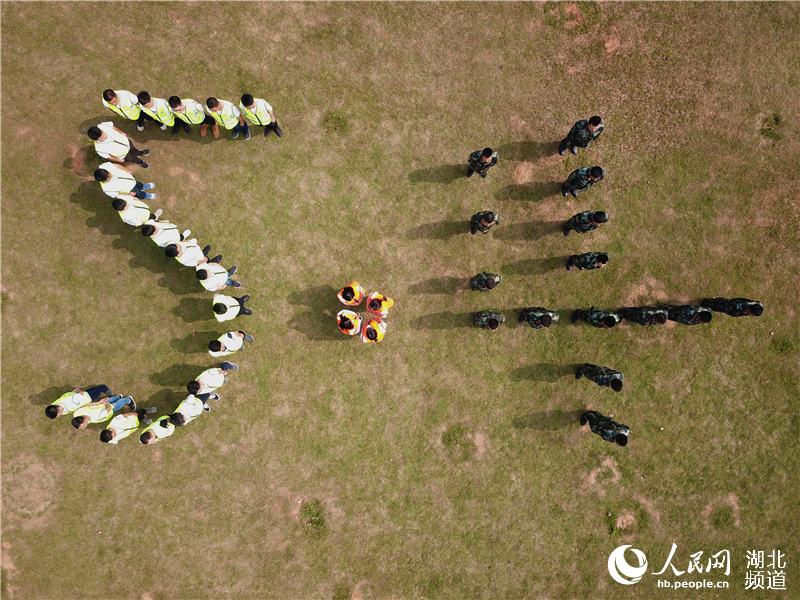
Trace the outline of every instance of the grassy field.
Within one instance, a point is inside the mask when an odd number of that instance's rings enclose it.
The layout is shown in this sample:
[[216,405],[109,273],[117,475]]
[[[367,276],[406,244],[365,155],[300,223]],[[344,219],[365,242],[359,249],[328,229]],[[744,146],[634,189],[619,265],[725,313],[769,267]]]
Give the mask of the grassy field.
[[[414,4],[2,3],[2,591],[7,599],[337,598],[761,598],[779,594],[744,591],[746,550],[781,548],[787,555],[787,597],[798,597],[798,477],[800,328],[798,324],[800,99],[800,4]],[[211,318],[210,294],[119,219],[89,175],[97,164],[84,130],[110,115],[99,102],[106,86],[167,96],[236,98],[246,90],[271,101],[286,137],[212,141],[119,125],[153,151],[146,180],[156,181],[165,215],[238,266],[255,314],[235,322],[257,338],[237,359],[241,367],[212,411],[154,448],[130,440],[114,448],[43,415],[43,407],[71,386],[102,382],[166,411],[181,401],[186,381],[211,364],[204,344],[226,329]],[[507,312],[536,303],[556,309],[688,301],[711,295],[754,297],[767,307],[761,319],[716,318],[710,326],[597,330],[568,323],[537,332],[512,322],[494,334],[469,327],[469,313],[491,307]],[[653,575],[628,589],[609,580],[606,558],[622,542],[644,549],[658,570],[674,540],[683,570],[692,551],[731,550],[730,590],[681,593],[657,588]],[[396,299],[385,343],[370,348],[335,332],[336,289],[352,277]],[[558,158],[554,146],[574,120],[601,113],[608,129],[588,153]],[[611,414],[633,429],[628,448],[614,447],[577,426],[577,415],[587,407]],[[563,200],[554,188],[573,168],[594,163],[606,168],[606,180],[577,200]],[[601,363],[624,371],[627,387],[620,395],[571,378],[571,364]],[[592,234],[561,237],[557,223],[588,208],[608,210],[611,222]],[[500,161],[486,180],[462,177],[467,153],[486,144],[499,149]],[[588,249],[609,251],[611,263],[599,272],[565,272],[560,260]],[[467,234],[468,216],[485,208],[499,211],[504,222],[486,237]],[[485,269],[502,273],[505,281],[489,295],[460,290],[467,277]]]

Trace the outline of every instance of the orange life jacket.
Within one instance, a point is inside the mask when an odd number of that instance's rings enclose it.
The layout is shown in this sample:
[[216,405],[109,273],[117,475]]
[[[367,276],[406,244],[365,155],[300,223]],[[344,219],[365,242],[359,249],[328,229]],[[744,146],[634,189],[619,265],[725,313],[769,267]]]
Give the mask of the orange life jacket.
[[[337,326],[340,332],[349,336],[354,336],[359,334],[363,320],[360,314],[350,310],[344,309],[337,313]],[[351,329],[344,329],[341,324],[341,320],[343,317],[349,319],[352,324]]]
[[[386,330],[386,324],[379,319],[370,319],[363,326],[361,334],[361,340],[365,343],[374,343],[382,341],[384,338]],[[369,339],[367,332],[372,329],[376,335],[375,339]]]
[[[344,304],[348,306],[356,306],[360,305],[364,297],[365,291],[363,287],[355,280],[353,280],[337,292],[338,299]],[[342,294],[347,287],[353,288],[354,296],[352,300],[345,300]]]
[[[389,309],[395,304],[393,300],[376,291],[370,294],[367,299],[367,311],[382,318],[387,318]],[[374,299],[380,303],[379,309],[371,309],[370,305]]]

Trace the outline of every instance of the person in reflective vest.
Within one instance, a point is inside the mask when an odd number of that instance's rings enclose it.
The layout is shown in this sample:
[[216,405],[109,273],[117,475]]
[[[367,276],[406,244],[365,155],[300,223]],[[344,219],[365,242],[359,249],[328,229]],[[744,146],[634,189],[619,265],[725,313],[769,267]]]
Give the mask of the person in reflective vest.
[[147,91],[140,91],[137,96],[141,110],[152,120],[160,124],[160,129],[165,131],[169,127],[175,126],[175,116],[166,100],[162,98],[152,98]]
[[132,396],[114,395],[85,405],[75,410],[71,425],[77,429],[84,429],[91,423],[103,423],[112,419],[113,416],[122,410],[126,405],[131,411],[136,411],[136,404]]
[[161,219],[159,220],[149,219],[141,226],[140,230],[142,235],[149,238],[159,247],[164,248],[171,244],[177,243],[186,239],[191,235],[191,231],[187,229],[181,232],[176,225],[167,220]]
[[148,425],[152,422],[143,408],[134,412],[128,412],[117,415],[113,418],[105,429],[100,432],[100,442],[116,444],[123,439],[133,434],[139,428],[140,424]]
[[220,135],[219,126],[221,125],[227,130],[232,130],[232,139],[237,139],[242,132],[246,140],[250,139],[250,132],[247,124],[239,109],[229,101],[224,100],[220,100],[214,97],[209,97],[206,101],[206,113],[215,120],[212,126],[212,133],[214,138],[218,139]]
[[[277,137],[282,137],[283,131],[278,124],[271,105],[266,100],[259,98],[255,98],[250,94],[242,94],[239,107],[246,119],[252,126],[264,126],[264,135],[266,138],[271,131],[275,133]],[[250,139],[247,135],[245,139]]]
[[106,89],[102,94],[102,104],[111,111],[125,119],[136,121],[138,130],[142,131],[145,117],[141,112],[137,96],[126,90],[118,90]]
[[110,388],[105,384],[83,388],[77,387],[70,391],[62,395],[45,408],[45,413],[48,418],[53,419],[61,415],[69,414],[86,405],[93,402],[112,396]]
[[383,340],[386,332],[387,324],[379,319],[374,319],[374,318],[367,321],[363,326],[361,334],[361,341],[365,343],[376,343]]
[[209,342],[208,347],[209,354],[213,357],[219,357],[228,355],[236,352],[242,350],[245,342],[251,343],[255,342],[253,336],[244,331],[228,331],[218,338]]
[[168,100],[168,104],[176,119],[172,132],[176,135],[181,127],[187,134],[191,133],[191,129],[190,125],[200,125],[200,136],[204,138],[207,134],[208,126],[214,124],[214,119],[204,112],[203,105],[193,99],[187,98],[182,99],[178,96],[171,96]]
[[390,298],[376,291],[371,293],[368,297],[366,307],[369,312],[383,319],[387,318],[389,309],[394,305],[394,301]]
[[359,334],[363,320],[361,315],[358,313],[347,309],[343,309],[337,313],[337,326],[340,332],[349,336],[354,336]]
[[175,425],[170,422],[169,417],[163,416],[156,419],[148,426],[143,430],[139,437],[140,443],[147,445],[155,443],[172,435],[176,429]]
[[250,299],[250,295],[244,295],[239,298],[222,294],[215,294],[212,301],[212,309],[215,318],[218,322],[222,322],[234,319],[240,314],[245,315],[251,315],[252,311],[245,307],[245,303]]
[[357,306],[361,304],[365,294],[365,289],[355,280],[353,280],[337,292],[338,299],[344,304],[348,306]]
[[205,394],[214,392],[219,388],[224,385],[230,373],[239,369],[238,364],[228,361],[224,361],[217,367],[206,369],[193,380],[187,383],[187,390],[189,394],[196,395]]

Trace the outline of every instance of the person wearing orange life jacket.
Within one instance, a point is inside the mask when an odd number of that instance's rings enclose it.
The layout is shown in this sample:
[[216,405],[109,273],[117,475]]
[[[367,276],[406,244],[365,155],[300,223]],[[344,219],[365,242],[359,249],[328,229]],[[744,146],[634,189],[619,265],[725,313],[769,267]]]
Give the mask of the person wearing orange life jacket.
[[376,291],[370,294],[367,299],[367,310],[371,313],[385,319],[388,315],[389,309],[394,305],[394,301],[390,298]]
[[361,332],[361,340],[365,343],[375,343],[384,340],[387,324],[379,319],[374,318],[367,321],[364,325]]
[[354,336],[359,334],[363,320],[361,315],[358,313],[347,309],[343,309],[337,313],[337,324],[339,331],[348,336]]
[[357,306],[361,304],[365,294],[365,289],[355,280],[353,280],[337,292],[338,299],[344,304],[348,306]]

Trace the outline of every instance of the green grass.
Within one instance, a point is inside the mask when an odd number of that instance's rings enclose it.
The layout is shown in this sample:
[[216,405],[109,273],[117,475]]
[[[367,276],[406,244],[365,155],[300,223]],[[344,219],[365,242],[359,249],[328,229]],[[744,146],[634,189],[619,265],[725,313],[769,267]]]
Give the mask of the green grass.
[[[608,553],[625,540],[661,561],[674,540],[680,554],[729,548],[733,559],[730,591],[704,590],[703,599],[744,597],[745,550],[780,548],[788,553],[788,593],[797,594],[798,352],[798,100],[800,89],[800,10],[796,4],[670,3],[632,4],[220,4],[3,3],[2,8],[2,314],[3,596],[36,600],[218,598],[675,598],[649,578],[630,588],[615,585],[605,572]],[[286,136],[217,142],[118,125],[153,151],[147,179],[156,182],[166,216],[238,266],[254,315],[233,323],[256,336],[211,412],[151,449],[128,440],[113,448],[42,414],[44,405],[69,387],[102,382],[166,413],[185,396],[185,383],[211,363],[203,345],[226,329],[212,319],[210,296],[148,241],[122,224],[87,174],[100,162],[88,152],[87,126],[109,118],[98,97],[109,86],[167,96],[236,98],[246,90],[272,103]],[[622,328],[604,331],[568,324],[570,308],[692,300],[709,295],[758,297],[766,307],[761,319],[716,318],[708,327]],[[352,277],[395,298],[385,343],[369,348],[334,331],[335,290]],[[554,145],[574,122],[598,112],[608,125],[598,142],[577,157],[554,155]],[[621,449],[579,429],[576,416],[587,407],[611,414],[632,428],[630,446]],[[600,163],[608,177],[579,200],[564,200],[552,190],[573,168]],[[620,395],[571,378],[571,364],[602,363],[625,372],[626,388]],[[579,211],[603,209],[611,221],[592,234],[564,237],[553,226]],[[563,311],[560,325],[542,332],[516,325],[516,309],[539,304]],[[612,262],[598,273],[569,273],[556,267],[567,254],[608,249]],[[467,153],[490,144],[501,157],[486,179],[463,177]],[[468,216],[484,208],[500,211],[502,224],[485,237],[466,234]],[[469,314],[488,307],[504,311],[508,323],[492,334],[469,326]],[[481,269],[504,274],[501,286],[486,295],[457,289]],[[764,138],[764,115],[781,115],[769,126],[781,139]]]

